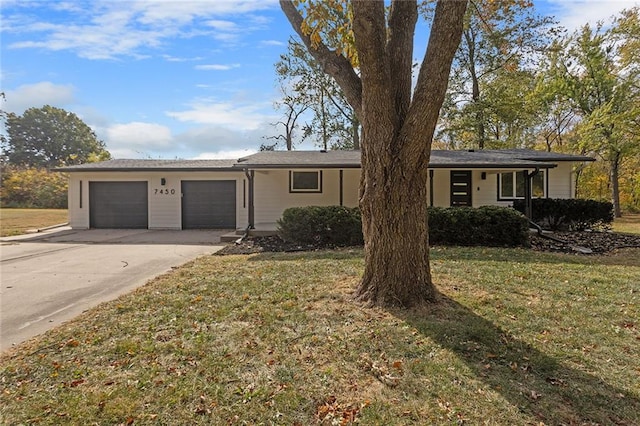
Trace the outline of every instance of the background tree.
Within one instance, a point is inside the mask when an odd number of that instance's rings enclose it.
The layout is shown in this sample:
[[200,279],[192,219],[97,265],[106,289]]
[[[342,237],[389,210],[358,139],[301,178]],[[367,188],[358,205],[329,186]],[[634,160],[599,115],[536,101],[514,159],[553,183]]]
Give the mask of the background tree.
[[4,166],[0,178],[0,203],[3,208],[50,208],[63,209],[67,208],[68,184],[68,175],[62,173],[50,172],[45,169],[39,168],[19,168],[12,166]]
[[608,163],[611,197],[616,218],[621,216],[620,191],[620,172],[623,162],[629,155],[639,152],[640,141],[635,121],[640,113],[638,82],[638,67],[624,62],[621,47],[626,45],[615,39],[615,28],[604,32],[600,24],[594,31],[589,25],[585,25],[571,37],[567,41],[564,49],[553,69],[559,82],[558,94],[567,98],[581,119],[576,128],[577,135],[577,148],[582,152],[589,152],[599,156]]
[[359,124],[353,110],[344,97],[342,91],[333,78],[325,73],[315,59],[310,55],[305,46],[291,37],[289,41],[287,53],[282,55],[280,61],[276,62],[275,69],[281,82],[286,82],[295,94],[290,97],[301,106],[306,105],[312,112],[311,120],[303,126],[304,134],[303,139],[311,138],[318,145],[324,149],[359,149]]
[[6,113],[6,136],[2,141],[2,148],[9,163],[19,166],[38,167],[50,169],[58,166],[76,164],[98,160],[109,159],[110,155],[106,150],[103,142],[98,140],[94,132],[79,118],[75,114],[56,107],[46,105],[41,108],[29,108],[21,115]]
[[[455,142],[458,147],[475,148],[502,148],[522,144],[529,135],[525,133],[534,116],[529,108],[520,104],[527,98],[522,94],[531,90],[532,70],[549,41],[549,34],[555,31],[550,18],[537,16],[530,1],[522,0],[499,1],[479,0],[472,2],[466,13],[462,41],[454,59],[446,101],[442,113],[439,138]],[[430,3],[426,3],[424,13],[428,15]]]
[[360,198],[365,244],[365,272],[356,293],[360,300],[383,306],[409,306],[436,299],[429,264],[428,229],[426,207],[427,169],[435,127],[445,94],[452,60],[460,41],[467,1],[440,1],[436,5],[426,52],[412,91],[413,39],[418,16],[417,1],[392,0],[388,9],[383,1],[361,0],[348,3],[337,1],[306,1],[302,12],[289,0],[280,0],[281,8],[313,57],[326,73],[334,77],[362,125],[361,151],[362,163]]
[[285,82],[280,81],[280,86],[283,98],[275,104],[276,109],[284,111],[281,120],[271,124],[277,128],[281,128],[283,132],[275,136],[270,136],[266,138],[276,140],[274,145],[263,145],[260,147],[273,147],[274,150],[279,142],[283,142],[286,150],[290,151],[294,148],[295,142],[295,134],[299,127],[298,121],[300,117],[309,107],[309,101],[305,94],[301,94],[294,88],[289,88]]

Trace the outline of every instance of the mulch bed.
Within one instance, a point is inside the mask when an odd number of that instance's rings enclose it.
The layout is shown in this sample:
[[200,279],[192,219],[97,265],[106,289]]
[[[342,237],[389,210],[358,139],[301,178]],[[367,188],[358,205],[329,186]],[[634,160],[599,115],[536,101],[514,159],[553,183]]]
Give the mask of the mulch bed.
[[626,234],[602,231],[585,231],[581,232],[558,232],[550,235],[564,242],[559,242],[554,240],[541,237],[537,235],[532,235],[531,242],[532,249],[540,251],[559,252],[583,254],[590,254],[581,252],[580,247],[586,248],[592,251],[593,254],[605,254],[623,248],[640,247],[640,235]]
[[[561,232],[550,234],[557,240],[540,237],[536,234],[531,235],[531,249],[538,251],[572,253],[581,255],[596,254],[605,254],[623,248],[640,247],[640,235],[624,234],[611,232],[589,231],[581,232]],[[216,253],[217,255],[252,254],[266,252],[290,252],[323,250],[332,247],[323,247],[312,245],[303,245],[287,242],[276,236],[254,237],[245,239],[239,244],[231,243]]]

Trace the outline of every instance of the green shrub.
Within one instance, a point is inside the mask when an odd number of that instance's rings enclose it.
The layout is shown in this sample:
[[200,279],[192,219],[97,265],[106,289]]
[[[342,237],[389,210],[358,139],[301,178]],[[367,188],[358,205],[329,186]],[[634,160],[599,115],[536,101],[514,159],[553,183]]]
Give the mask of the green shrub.
[[[613,220],[613,208],[611,202],[582,199],[549,199],[541,198],[532,200],[532,220],[544,227],[553,230],[565,229],[574,230],[582,230],[590,228],[605,227],[610,225]],[[525,205],[524,200],[515,200],[513,207],[521,212],[525,212]]]
[[[452,245],[517,246],[528,246],[528,221],[522,214],[510,208],[491,206],[476,208],[429,208],[429,241],[435,245]],[[312,244],[320,246],[347,246],[363,244],[361,219],[359,209],[336,206],[297,207],[286,209],[278,223],[279,234],[283,239],[301,244]]]
[[529,231],[528,220],[520,213],[510,208],[495,206],[483,206],[478,208],[468,207],[452,207],[448,208],[432,207],[428,208],[429,228],[429,239],[431,244],[436,245],[489,246],[529,246]]
[[285,209],[282,218],[278,220],[278,233],[284,240],[296,242],[302,244],[313,244],[321,246],[350,246],[363,244],[362,227],[360,212],[358,208],[352,208],[341,206],[311,206],[307,207],[296,207]]

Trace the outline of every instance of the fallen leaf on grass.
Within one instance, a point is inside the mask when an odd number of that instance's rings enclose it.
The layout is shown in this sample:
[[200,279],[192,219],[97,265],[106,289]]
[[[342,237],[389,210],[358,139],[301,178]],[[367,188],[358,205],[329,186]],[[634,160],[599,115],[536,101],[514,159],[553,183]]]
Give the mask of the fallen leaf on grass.
[[371,401],[367,400],[358,406],[353,404],[340,404],[335,396],[332,395],[322,404],[317,407],[316,412],[316,419],[320,422],[331,421],[331,424],[335,424],[343,426],[356,423],[361,410],[369,405]]
[[[390,373],[389,363],[386,359],[385,353],[380,355],[380,361],[372,361],[368,354],[362,354],[360,360],[363,367],[366,371],[370,371],[380,382],[390,387],[394,387],[398,385],[400,380],[400,377],[395,376]],[[398,367],[402,366],[401,361],[397,361],[392,365],[397,368],[395,363],[399,363]],[[398,368],[401,374],[402,374],[401,368]]]
[[73,339],[69,339],[66,343],[65,341],[65,346],[70,347],[75,347],[79,346],[80,343],[75,339],[71,338]]

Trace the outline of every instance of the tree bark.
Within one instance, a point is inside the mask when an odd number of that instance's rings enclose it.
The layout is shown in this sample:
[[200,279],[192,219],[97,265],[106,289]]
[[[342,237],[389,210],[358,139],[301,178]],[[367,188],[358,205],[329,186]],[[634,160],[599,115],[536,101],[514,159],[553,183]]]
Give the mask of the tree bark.
[[301,28],[303,19],[291,0],[280,0],[279,2],[282,10],[292,26],[307,48],[309,52],[320,65],[325,73],[333,77],[342,89],[348,102],[354,109],[359,117],[361,113],[362,98],[361,100],[362,83],[348,59],[327,48],[325,45],[321,44],[314,48],[309,36],[303,32]]
[[[384,1],[353,0],[353,30],[360,68],[359,84],[353,84],[348,70],[328,66],[329,60],[324,55],[336,55],[324,47],[315,50],[303,39],[325,71],[334,77],[345,93],[362,125],[361,149],[362,163],[360,197],[365,245],[365,272],[356,293],[358,300],[375,305],[408,307],[434,300],[435,291],[430,274],[427,214],[427,166],[430,158],[431,144],[440,108],[443,103],[452,62],[461,38],[467,0],[440,0],[437,4],[428,45],[412,97],[411,80],[414,30],[417,20],[417,1],[392,0],[387,27]],[[302,18],[290,1],[280,0],[283,10],[298,33]],[[360,87],[360,94],[353,93],[355,87]]]
[[611,191],[611,196],[613,207],[615,217],[618,218],[622,217],[622,213],[620,203],[619,180],[619,176],[620,158],[621,156],[619,152],[614,152],[613,157],[610,161],[610,169]]
[[[367,1],[353,3],[355,41],[360,60],[363,85],[362,158],[361,206],[365,241],[365,272],[356,293],[358,300],[380,306],[398,306],[407,307],[434,300],[435,292],[430,272],[429,259],[427,212],[427,169],[435,127],[446,90],[451,64],[462,34],[462,21],[467,2],[447,1],[438,3],[426,54],[420,70],[413,98],[403,83],[389,84],[391,66],[388,61],[394,61],[394,78],[400,72],[410,73],[410,63],[402,71],[398,60],[384,54],[385,33],[380,33],[384,18],[384,12],[381,7],[376,8]],[[402,10],[397,12],[395,24],[406,29],[410,26],[411,36],[399,34],[395,48],[412,54],[412,42],[415,17],[407,8],[407,2],[397,2],[403,4]],[[406,100],[408,109],[401,108]]]

